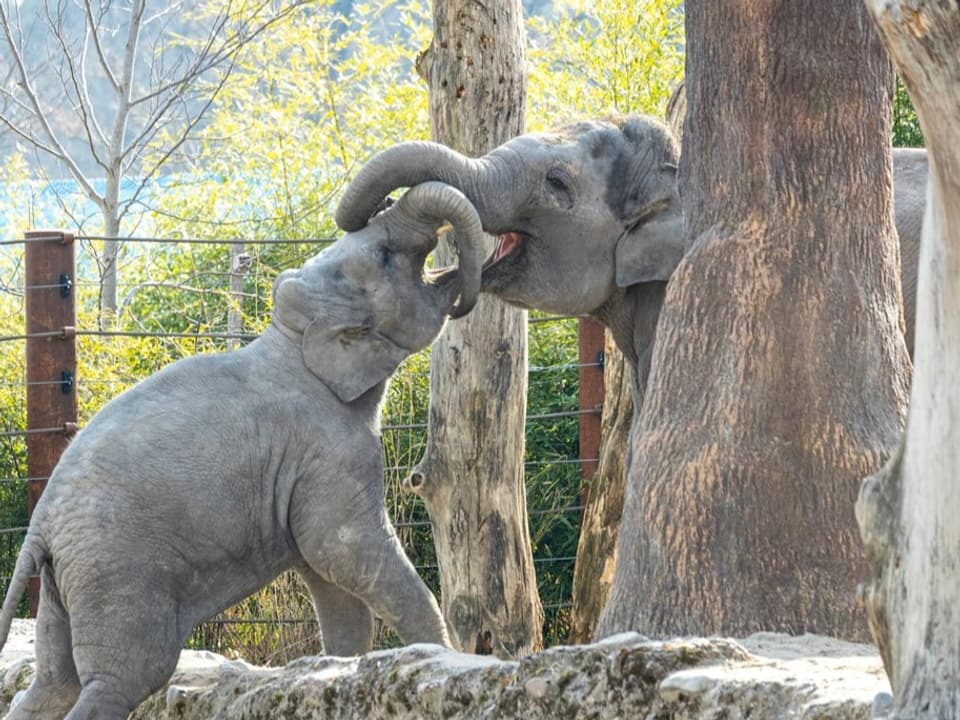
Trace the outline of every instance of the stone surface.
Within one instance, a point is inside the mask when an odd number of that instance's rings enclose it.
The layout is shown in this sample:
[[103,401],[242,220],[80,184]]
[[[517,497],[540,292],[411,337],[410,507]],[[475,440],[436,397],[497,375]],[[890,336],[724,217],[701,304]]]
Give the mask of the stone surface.
[[[763,632],[739,641],[717,638],[650,641],[637,634],[619,635],[592,645],[556,647],[516,662],[459,653],[431,645],[417,645],[350,658],[305,657],[279,668],[258,667],[210,653],[185,651],[170,685],[146,701],[130,718],[232,719],[393,718],[517,718],[543,720],[630,718],[704,720],[727,718],[869,720],[876,694],[890,692],[876,649],[812,635],[794,637]],[[30,621],[16,621],[11,637],[0,656],[0,712],[5,712],[15,693],[27,686],[33,671],[33,630]]]

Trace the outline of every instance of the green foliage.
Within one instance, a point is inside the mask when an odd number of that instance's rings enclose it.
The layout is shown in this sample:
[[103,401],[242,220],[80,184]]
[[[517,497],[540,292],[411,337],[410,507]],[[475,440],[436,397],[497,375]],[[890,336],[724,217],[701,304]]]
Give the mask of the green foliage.
[[908,93],[899,76],[896,80],[896,85],[893,108],[892,142],[895,147],[924,147],[924,142],[919,120]]
[[541,322],[542,314],[532,313],[533,322],[529,326],[528,351],[530,366],[528,389],[528,419],[526,437],[526,470],[525,479],[530,531],[539,591],[545,614],[544,645],[564,643],[570,628],[568,604],[572,595],[573,563],[579,538],[579,500],[582,478],[579,464],[572,461],[579,457],[579,418],[575,415],[562,415],[579,410],[578,324],[576,320]]
[[571,0],[562,7],[558,18],[529,18],[529,129],[538,130],[574,120],[620,113],[644,113],[662,117],[672,89],[683,76],[683,26],[682,3],[678,0],[602,0],[598,2]]

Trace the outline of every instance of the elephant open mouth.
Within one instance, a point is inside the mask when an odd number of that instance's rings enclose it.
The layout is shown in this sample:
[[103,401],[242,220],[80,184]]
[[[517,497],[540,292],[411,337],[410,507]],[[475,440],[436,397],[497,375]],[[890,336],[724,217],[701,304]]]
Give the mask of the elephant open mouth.
[[484,271],[489,270],[502,262],[510,256],[521,251],[527,239],[526,235],[520,232],[509,232],[498,235],[493,253],[484,264]]

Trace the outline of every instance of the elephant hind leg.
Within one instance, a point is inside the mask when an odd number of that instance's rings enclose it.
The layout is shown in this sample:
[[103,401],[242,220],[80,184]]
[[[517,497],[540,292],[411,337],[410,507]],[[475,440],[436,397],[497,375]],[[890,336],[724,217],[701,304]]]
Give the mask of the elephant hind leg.
[[114,596],[115,613],[98,603],[85,604],[81,610],[72,610],[74,655],[82,692],[67,720],[125,720],[133,709],[153,693],[162,688],[174,672],[187,632],[177,624],[178,610],[173,600],[152,596],[150,606],[139,596]]
[[41,590],[37,615],[35,652],[36,668],[34,680],[28,690],[7,716],[7,720],[61,720],[75,703],[80,693],[80,684],[72,653],[70,620],[61,602],[49,564],[41,570]]
[[309,568],[302,568],[299,572],[311,594],[320,626],[325,655],[348,656],[365,653],[373,649],[374,619],[372,612],[362,600],[328,581]]

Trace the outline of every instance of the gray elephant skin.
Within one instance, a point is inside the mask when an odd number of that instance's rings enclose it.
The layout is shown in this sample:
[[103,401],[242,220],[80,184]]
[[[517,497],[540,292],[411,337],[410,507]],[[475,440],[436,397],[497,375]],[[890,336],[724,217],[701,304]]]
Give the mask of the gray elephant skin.
[[[575,123],[553,132],[521,136],[474,160],[431,143],[405,143],[391,147],[370,159],[341,198],[337,222],[347,231],[361,226],[373,208],[392,189],[436,179],[460,188],[476,207],[486,231],[500,237],[483,273],[482,288],[513,304],[561,314],[591,314],[609,326],[618,345],[635,369],[635,391],[642,396],[652,343],[666,283],[684,252],[683,221],[677,184],[678,144],[666,126],[650,117],[632,116],[611,121]],[[902,279],[907,346],[912,355],[918,254],[926,191],[927,161],[926,150],[893,150],[896,225],[900,238]]]
[[[461,192],[434,182],[415,188],[358,232],[345,235],[299,269],[282,272],[275,281],[273,324],[243,350],[179,360],[112,400],[82,430],[64,453],[35,509],[0,618],[0,647],[5,642],[16,606],[30,574],[40,573],[42,585],[37,624],[35,681],[7,718],[122,718],[171,676],[183,645],[195,625],[252,593],[287,569],[297,569],[312,594],[327,653],[343,655],[370,649],[375,612],[406,641],[450,644],[437,602],[405,555],[386,514],[378,415],[389,375],[405,357],[429,345],[448,317],[464,315],[477,299],[483,255],[479,218]],[[460,239],[459,267],[425,272],[424,261],[437,242],[435,232],[445,219],[454,224]]]

